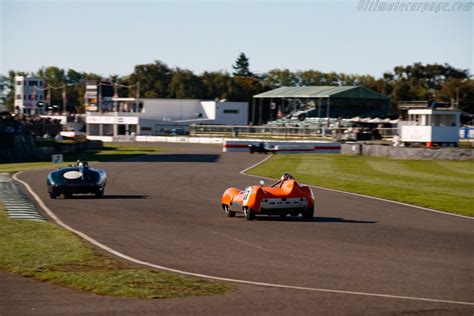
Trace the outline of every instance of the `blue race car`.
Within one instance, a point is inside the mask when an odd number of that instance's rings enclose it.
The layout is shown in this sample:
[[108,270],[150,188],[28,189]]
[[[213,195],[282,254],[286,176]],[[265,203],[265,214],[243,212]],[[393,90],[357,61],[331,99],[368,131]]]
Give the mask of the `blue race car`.
[[78,160],[75,164],[50,172],[47,178],[47,187],[49,195],[53,199],[63,194],[65,198],[70,198],[74,194],[94,194],[98,198],[103,197],[107,178],[106,174],[104,170],[90,168],[87,161],[83,160]]

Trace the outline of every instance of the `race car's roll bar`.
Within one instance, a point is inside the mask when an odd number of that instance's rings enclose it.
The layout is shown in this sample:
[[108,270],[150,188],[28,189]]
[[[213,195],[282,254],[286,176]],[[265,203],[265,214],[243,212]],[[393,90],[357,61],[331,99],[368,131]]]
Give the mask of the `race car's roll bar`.
[[294,180],[294,178],[291,174],[287,173],[284,173],[278,182],[277,182],[270,187],[274,187],[278,185],[278,188],[281,188],[282,184],[287,180]]

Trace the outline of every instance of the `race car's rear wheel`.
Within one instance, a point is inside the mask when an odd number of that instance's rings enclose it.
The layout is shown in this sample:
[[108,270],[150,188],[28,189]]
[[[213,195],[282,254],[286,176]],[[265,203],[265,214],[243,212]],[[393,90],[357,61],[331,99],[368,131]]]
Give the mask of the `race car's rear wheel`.
[[236,212],[229,210],[228,206],[227,205],[223,205],[223,208],[225,213],[227,217],[235,217],[236,213]]
[[251,220],[255,219],[255,214],[252,210],[247,207],[246,207],[242,210],[244,211],[244,215],[247,220]]
[[49,194],[51,199],[56,199],[56,198],[58,195],[58,193],[54,191],[51,191]]

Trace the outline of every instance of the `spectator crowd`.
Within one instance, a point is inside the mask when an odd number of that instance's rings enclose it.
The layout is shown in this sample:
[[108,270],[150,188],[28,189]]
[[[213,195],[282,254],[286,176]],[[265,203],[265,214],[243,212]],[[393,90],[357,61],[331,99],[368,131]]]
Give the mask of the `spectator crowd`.
[[19,114],[13,115],[7,112],[0,114],[0,134],[35,134],[39,136],[46,134],[53,136],[57,135],[61,130],[60,120],[53,119],[49,118],[43,118],[37,115],[27,115]]

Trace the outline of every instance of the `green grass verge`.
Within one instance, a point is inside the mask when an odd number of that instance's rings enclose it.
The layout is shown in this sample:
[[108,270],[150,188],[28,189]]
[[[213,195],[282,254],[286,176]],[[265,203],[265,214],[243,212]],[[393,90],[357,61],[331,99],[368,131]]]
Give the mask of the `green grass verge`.
[[383,158],[330,154],[318,155],[312,154],[274,155],[269,161],[250,170],[249,173],[263,177],[278,178],[285,172],[293,174],[298,181],[318,186],[363,194],[402,202],[468,216],[474,216],[474,161],[408,160],[396,160]]
[[[187,277],[165,272],[141,268],[126,262],[105,256],[89,246],[74,234],[53,224],[45,222],[14,220],[8,219],[4,210],[0,205],[0,269],[70,288],[86,291],[101,295],[121,296],[147,298],[173,298],[193,296],[222,294],[232,289],[231,285],[195,278]],[[80,158],[92,161],[116,161],[131,158],[142,155],[162,152],[163,148],[148,146],[136,146],[117,144],[112,144],[102,148],[101,150],[87,151],[78,154],[66,155],[64,164],[54,164],[50,162],[32,162],[0,164],[0,172],[14,172],[42,168],[57,167],[68,164]]]
[[49,161],[35,162],[9,163],[4,163],[0,164],[0,172],[5,172],[12,173],[20,171],[40,168],[57,167],[64,166],[76,161],[79,159],[85,159],[91,162],[97,162],[116,161],[135,157],[146,154],[151,154],[164,151],[163,148],[151,146],[135,146],[123,144],[111,144],[101,148],[100,150],[87,150],[80,153],[70,154],[64,156],[64,163],[60,164],[55,164]]
[[231,285],[138,267],[127,262],[107,257],[89,246],[74,234],[51,223],[21,220],[9,220],[4,210],[0,205],[0,269],[66,287],[85,291],[100,295],[120,296],[146,298],[176,298],[180,297],[222,294],[232,289]]

